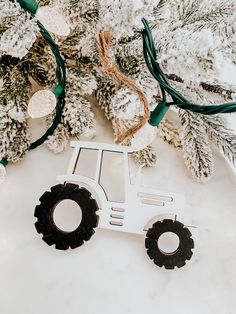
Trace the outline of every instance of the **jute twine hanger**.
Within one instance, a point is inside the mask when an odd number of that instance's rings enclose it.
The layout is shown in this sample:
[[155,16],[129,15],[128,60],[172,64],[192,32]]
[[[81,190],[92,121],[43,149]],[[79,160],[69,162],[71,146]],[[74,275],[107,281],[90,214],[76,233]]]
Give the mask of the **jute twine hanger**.
[[120,71],[118,66],[109,56],[109,52],[111,41],[111,31],[104,31],[99,33],[97,36],[97,42],[101,67],[102,72],[106,75],[110,77],[113,81],[117,91],[121,88],[122,84],[126,85],[138,95],[144,106],[144,115],[139,118],[139,122],[136,125],[125,131],[124,130],[124,126],[122,126],[121,119],[116,119],[116,123],[118,127],[116,138],[116,143],[120,144],[129,139],[139,130],[145,125],[150,118],[150,113],[149,104],[146,96],[144,93],[135,81],[129,77],[125,75]]

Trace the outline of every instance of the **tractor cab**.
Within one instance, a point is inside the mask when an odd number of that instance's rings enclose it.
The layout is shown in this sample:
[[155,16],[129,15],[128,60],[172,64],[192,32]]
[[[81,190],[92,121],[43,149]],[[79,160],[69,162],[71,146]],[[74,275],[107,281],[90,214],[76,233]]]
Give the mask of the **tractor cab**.
[[95,184],[100,186],[104,192],[108,201],[123,203],[127,198],[127,187],[131,185],[129,156],[133,151],[131,148],[119,145],[105,144],[99,144],[91,142],[79,142],[72,142],[71,145],[74,149],[69,166],[67,171],[67,175],[78,176],[92,180]]

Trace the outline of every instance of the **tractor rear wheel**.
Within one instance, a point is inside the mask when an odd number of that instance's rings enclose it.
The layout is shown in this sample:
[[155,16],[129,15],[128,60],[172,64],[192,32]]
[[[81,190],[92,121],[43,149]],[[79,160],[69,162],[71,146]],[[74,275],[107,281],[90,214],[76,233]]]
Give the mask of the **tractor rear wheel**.
[[[192,250],[194,247],[194,242],[191,237],[192,235],[188,228],[185,227],[182,223],[168,219],[164,219],[163,221],[159,221],[153,224],[153,225],[147,232],[145,242],[145,246],[147,249],[147,253],[150,259],[152,259],[155,264],[160,267],[164,266],[167,269],[173,269],[176,267],[180,268],[185,265],[186,261],[191,259],[192,255]],[[158,245],[158,241],[161,235],[167,232],[175,233],[179,239],[179,244],[177,249],[171,253],[167,253],[161,250]]]
[[[67,250],[69,247],[73,249],[82,245],[84,241],[88,241],[94,233],[94,229],[98,224],[98,217],[96,214],[98,207],[97,202],[91,197],[91,193],[85,188],[79,188],[77,184],[66,183],[65,185],[61,184],[52,187],[50,192],[45,192],[40,199],[41,205],[36,206],[34,216],[38,218],[35,224],[38,233],[43,234],[43,240],[49,245],[55,244],[56,249]],[[67,199],[72,200],[78,204],[82,213],[82,218],[78,227],[73,232],[66,232],[59,229],[56,225],[53,218],[54,208],[62,201]]]

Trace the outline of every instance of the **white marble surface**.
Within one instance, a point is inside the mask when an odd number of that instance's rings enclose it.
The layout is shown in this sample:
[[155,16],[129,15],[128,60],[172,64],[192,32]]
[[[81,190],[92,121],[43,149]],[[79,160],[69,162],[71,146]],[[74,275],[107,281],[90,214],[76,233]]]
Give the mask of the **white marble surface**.
[[[58,251],[48,246],[41,240],[34,227],[34,208],[41,194],[56,183],[56,175],[65,173],[70,155],[70,150],[60,155],[52,155],[45,146],[31,152],[20,164],[8,166],[8,178],[5,184],[0,187],[0,207],[1,211],[0,228],[0,314],[40,314],[44,313],[97,314],[121,314],[161,313],[170,314],[234,314],[236,306],[235,292],[236,288],[236,208],[235,177],[221,156],[215,158],[215,174],[213,180],[204,185],[194,182],[186,171],[181,154],[157,139],[154,144],[158,151],[158,162],[155,168],[144,170],[145,183],[154,184],[163,188],[186,194],[186,215],[199,227],[193,261],[180,270],[166,271],[155,266],[144,252],[144,237],[99,230],[85,246],[72,251]],[[108,125],[98,116],[98,134],[96,141],[112,142],[111,132]]]

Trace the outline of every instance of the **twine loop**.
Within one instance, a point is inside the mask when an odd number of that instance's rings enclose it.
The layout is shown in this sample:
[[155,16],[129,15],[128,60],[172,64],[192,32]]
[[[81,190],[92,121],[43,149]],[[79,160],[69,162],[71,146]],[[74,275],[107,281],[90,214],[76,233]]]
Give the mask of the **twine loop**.
[[106,75],[110,77],[113,81],[117,90],[119,90],[123,83],[136,93],[139,97],[144,106],[144,115],[140,117],[138,122],[136,125],[125,131],[120,127],[121,123],[120,119],[116,119],[118,128],[116,139],[116,143],[120,144],[129,139],[139,130],[143,127],[150,117],[150,113],[149,104],[147,98],[145,94],[137,83],[131,78],[122,73],[119,69],[118,65],[110,59],[109,52],[111,44],[111,31],[104,31],[99,33],[97,36],[97,42],[101,67],[102,72]]

